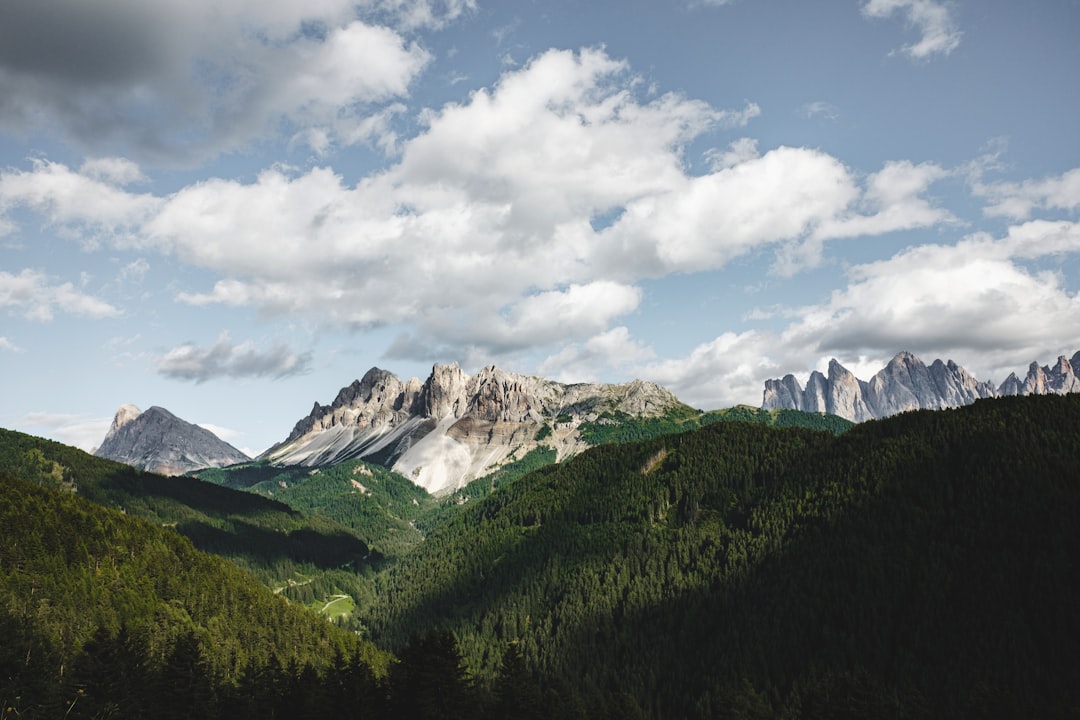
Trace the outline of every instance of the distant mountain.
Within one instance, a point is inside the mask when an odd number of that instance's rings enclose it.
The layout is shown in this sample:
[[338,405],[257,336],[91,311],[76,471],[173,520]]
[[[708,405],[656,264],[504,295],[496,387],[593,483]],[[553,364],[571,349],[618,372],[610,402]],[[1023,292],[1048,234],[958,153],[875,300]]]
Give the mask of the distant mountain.
[[95,455],[127,464],[146,471],[169,475],[178,475],[195,470],[249,462],[251,458],[204,428],[184,421],[162,407],[154,406],[143,412],[133,405],[123,405],[118,409],[111,426]]
[[793,409],[834,414],[856,422],[886,417],[909,410],[952,408],[970,404],[978,399],[1018,395],[1062,394],[1080,391],[1080,381],[1075,370],[1080,364],[1080,351],[1069,360],[1062,355],[1053,367],[1032,363],[1023,382],[1013,373],[997,388],[990,382],[980,382],[953,361],[936,360],[928,366],[910,352],[900,352],[869,381],[860,380],[833,358],[829,364],[827,377],[818,371],[812,372],[805,389],[792,374],[765,382],[762,409]]
[[330,405],[315,404],[310,414],[298,422],[289,437],[259,456],[276,464],[322,466],[360,457],[390,467],[432,493],[453,490],[538,447],[554,447],[560,460],[588,447],[577,430],[582,423],[599,421],[604,413],[656,418],[677,410],[690,410],[667,389],[640,380],[625,384],[568,384],[507,372],[490,365],[471,377],[457,365],[435,366],[425,383],[415,378],[405,382],[385,370],[374,368],[340,392]]

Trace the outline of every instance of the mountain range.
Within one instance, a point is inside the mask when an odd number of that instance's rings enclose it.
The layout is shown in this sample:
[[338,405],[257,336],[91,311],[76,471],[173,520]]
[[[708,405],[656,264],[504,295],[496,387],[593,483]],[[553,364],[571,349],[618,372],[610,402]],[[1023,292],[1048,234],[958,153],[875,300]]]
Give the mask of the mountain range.
[[[15,717],[350,717],[361,707],[365,717],[689,718],[1074,717],[1080,701],[1073,663],[1080,630],[1076,606],[1080,487],[1073,480],[1080,465],[1080,393],[1001,398],[948,412],[909,412],[837,433],[717,419],[694,430],[599,446],[503,483],[481,499],[430,496],[399,475],[356,459],[320,469],[251,463],[206,473],[259,473],[278,500],[189,477],[160,477],[25,434],[0,430],[0,524],[15,541],[0,544],[0,715]],[[407,553],[382,558],[362,537],[376,519],[373,504],[409,508],[424,536]],[[286,602],[308,605],[349,632],[307,620]],[[257,574],[244,578],[194,548],[215,552]],[[759,414],[834,419],[787,410]],[[622,430],[618,415],[600,428]]]
[[827,375],[815,370],[811,373],[805,389],[792,374],[766,381],[763,396],[762,409],[792,409],[833,414],[857,422],[882,418],[910,410],[954,408],[970,404],[977,399],[1021,395],[1063,394],[1080,391],[1080,380],[1075,372],[1080,365],[1080,351],[1070,360],[1061,355],[1053,366],[1042,366],[1033,361],[1023,381],[1013,372],[997,387],[987,381],[979,381],[953,361],[934,360],[929,366],[910,352],[901,352],[868,381],[861,380],[834,359],[829,362]]
[[[396,471],[432,494],[449,493],[539,449],[553,453],[558,463],[595,444],[588,438],[600,428],[696,413],[665,388],[639,380],[623,384],[566,384],[487,366],[471,377],[456,364],[434,366],[425,382],[415,378],[404,381],[386,370],[375,368],[340,390],[330,404],[315,403],[311,411],[296,424],[289,435],[256,458],[271,465],[319,467],[362,458]],[[910,410],[955,408],[979,399],[1017,395],[1061,394],[1080,391],[1080,351],[1069,359],[1062,355],[1052,367],[1032,362],[1023,381],[1014,372],[998,386],[977,379],[953,361],[934,360],[929,366],[910,352],[901,352],[868,381],[862,381],[833,358],[826,373],[812,371],[805,389],[793,374],[766,381],[761,409],[827,413],[857,423]],[[175,474],[248,462],[250,458],[206,429],[184,421],[158,406],[141,413],[135,406],[122,405],[96,454],[153,472]]]
[[372,368],[362,378],[341,389],[330,405],[315,404],[308,416],[298,422],[288,437],[258,457],[279,465],[322,466],[360,457],[391,468],[432,493],[451,491],[540,446],[555,448],[559,460],[588,447],[577,430],[582,423],[602,420],[605,414],[621,413],[635,417],[658,417],[685,406],[669,391],[652,383],[636,381],[625,384],[567,384],[487,367],[471,377],[456,364],[435,366],[425,382],[413,378],[405,382],[386,370]]
[[153,406],[144,412],[129,404],[119,408],[103,441],[94,454],[100,457],[124,463],[140,469],[165,475],[180,475],[194,470],[212,467],[220,467],[251,461],[250,457],[219,438],[209,430],[180,419],[164,408]]

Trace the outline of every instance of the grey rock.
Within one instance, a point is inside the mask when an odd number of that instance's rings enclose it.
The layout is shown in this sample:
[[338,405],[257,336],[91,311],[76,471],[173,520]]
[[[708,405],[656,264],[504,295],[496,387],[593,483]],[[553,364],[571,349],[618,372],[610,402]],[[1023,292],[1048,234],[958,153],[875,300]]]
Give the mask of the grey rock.
[[[372,368],[363,378],[342,389],[330,406],[316,404],[309,415],[297,423],[288,439],[268,449],[260,458],[277,464],[310,466],[332,464],[353,458],[373,459],[403,474],[431,492],[451,491],[542,444],[554,448],[560,460],[585,448],[576,427],[607,412],[621,412],[640,417],[658,416],[681,404],[672,393],[652,383],[637,381],[621,385],[595,384],[563,384],[541,378],[516,374],[489,365],[470,378],[458,365],[435,365],[424,383],[415,378],[405,382],[383,370]],[[553,430],[541,440],[535,439],[545,423]]]
[[211,467],[220,467],[251,461],[248,456],[204,428],[182,420],[163,408],[154,406],[142,413],[133,405],[123,405],[119,409],[102,443],[95,452],[97,456],[131,465],[140,469],[166,475],[176,475]]
[[786,375],[782,380],[766,380],[762,405],[764,409],[788,408],[814,412],[828,412],[856,422],[883,417],[911,410],[953,408],[969,404],[979,399],[1015,395],[1080,392],[1080,379],[1074,371],[1080,361],[1080,351],[1070,360],[1062,355],[1052,368],[1032,362],[1023,381],[1012,372],[1000,386],[978,380],[953,361],[935,360],[929,367],[910,352],[900,352],[868,382],[858,380],[834,359],[830,362],[828,378],[816,371],[811,374],[805,391],[792,375]]

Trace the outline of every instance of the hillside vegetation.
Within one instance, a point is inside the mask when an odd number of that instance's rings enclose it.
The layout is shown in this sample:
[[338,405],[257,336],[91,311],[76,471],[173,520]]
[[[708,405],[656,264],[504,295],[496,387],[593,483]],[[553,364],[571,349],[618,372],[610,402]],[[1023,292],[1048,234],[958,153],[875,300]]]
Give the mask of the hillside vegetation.
[[986,400],[958,410],[912,413],[859,426],[841,435],[730,422],[630,445],[600,447],[499,488],[434,530],[419,548],[378,578],[378,601],[365,611],[375,641],[396,649],[417,629],[436,625],[455,632],[466,665],[482,679],[499,667],[511,642],[544,685],[601,712],[639,710],[652,717],[883,717],[978,717],[1000,713],[1023,717],[1066,715],[1080,707],[1080,687],[1075,683],[1080,617],[1077,612],[1080,498],[1080,396]]
[[[218,482],[264,493],[264,497],[187,478],[169,479],[133,471],[62,446],[4,430],[0,438],[0,633],[0,717],[148,717],[637,718],[890,718],[1075,717],[1079,716],[1080,578],[1080,395],[985,400],[957,410],[909,413],[851,428],[780,427],[782,414],[735,408],[708,423],[689,417],[644,440],[597,446],[559,465],[533,453],[451,497],[434,499],[387,470],[358,462],[314,470],[253,465],[210,473]],[[240,570],[196,550],[193,540],[269,575],[290,566],[295,582],[277,597]],[[395,660],[302,607],[350,612],[349,622]]]
[[191,477],[167,477],[137,470],[127,465],[92,456],[74,447],[0,428],[0,468],[38,485],[65,489],[105,507],[113,508],[158,525],[172,528],[193,542],[197,548],[220,556],[255,574],[263,583],[297,601],[310,602],[343,592],[362,597],[370,583],[364,580],[364,574],[382,559],[352,529],[335,521],[330,514],[304,513],[273,499],[201,481]]
[[262,703],[255,692],[290,676],[285,668],[307,668],[312,677],[362,669],[371,677],[386,672],[388,657],[368,644],[275,595],[233,564],[200,552],[178,533],[99,506],[69,491],[35,485],[0,470],[0,601],[0,717],[144,717],[203,716],[224,708],[253,716]]

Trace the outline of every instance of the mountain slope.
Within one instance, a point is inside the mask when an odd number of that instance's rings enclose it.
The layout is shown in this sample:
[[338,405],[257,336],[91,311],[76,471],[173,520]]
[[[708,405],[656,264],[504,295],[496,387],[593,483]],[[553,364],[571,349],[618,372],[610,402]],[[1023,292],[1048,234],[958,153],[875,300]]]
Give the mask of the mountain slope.
[[221,555],[257,575],[265,583],[273,586],[311,579],[315,575],[347,565],[357,569],[380,560],[354,532],[328,518],[300,513],[280,502],[184,476],[162,476],[138,470],[128,465],[93,456],[76,448],[10,430],[0,429],[0,469],[33,483],[49,487],[62,488],[108,508],[113,508],[156,524],[172,527],[195,543],[199,549]]
[[[0,623],[5,641],[0,644],[0,712],[5,717],[173,717],[175,713],[209,716],[208,709],[222,703],[222,693],[236,693],[241,678],[271,677],[284,666],[311,666],[329,673],[336,653],[385,673],[388,658],[369,644],[282,600],[231,564],[198,551],[177,533],[97,505],[67,490],[36,486],[0,470],[0,525],[9,541],[0,543]],[[236,695],[237,709],[255,705],[259,698]]]
[[1052,716],[1080,703],[1072,673],[1080,630],[1077,613],[1080,487],[1075,481],[1080,463],[1080,395],[986,400],[954,411],[910,413],[857,427],[840,436],[732,423],[630,445],[600,447],[511,483],[462,511],[380,579],[379,602],[368,611],[375,639],[397,647],[409,633],[434,624],[455,630],[470,668],[491,673],[508,642],[518,642],[529,665],[552,685],[572,689],[587,705],[612,707],[629,695],[652,717],[715,717],[739,707],[758,707],[757,717],[983,716],[992,711],[1019,717]]
[[834,359],[829,364],[827,377],[818,371],[811,372],[805,389],[792,374],[766,381],[761,408],[768,410],[785,408],[834,414],[856,422],[886,417],[910,410],[952,408],[970,404],[978,399],[1016,395],[1060,394],[1080,391],[1080,380],[1075,373],[1080,363],[1080,351],[1070,361],[1062,355],[1053,367],[1042,367],[1033,362],[1024,381],[1012,373],[998,388],[989,382],[980,382],[952,361],[935,360],[929,367],[911,353],[901,352],[868,381],[860,380]]
[[204,428],[184,421],[163,408],[154,406],[143,412],[131,405],[123,405],[117,412],[110,428],[95,454],[100,457],[124,463],[143,470],[165,475],[179,475],[198,469],[236,464],[251,461],[249,457]]
[[548,380],[506,372],[491,366],[471,378],[456,365],[435,366],[423,385],[415,378],[405,382],[388,372],[375,368],[341,391],[329,406],[316,404],[308,416],[298,422],[286,440],[268,449],[260,458],[281,465],[324,466],[359,457],[392,468],[433,494],[451,491],[540,446],[555,448],[560,459],[585,449],[576,427],[609,411],[641,417],[657,417],[684,406],[670,392],[654,384],[637,381],[623,385],[584,384],[568,385]]

